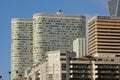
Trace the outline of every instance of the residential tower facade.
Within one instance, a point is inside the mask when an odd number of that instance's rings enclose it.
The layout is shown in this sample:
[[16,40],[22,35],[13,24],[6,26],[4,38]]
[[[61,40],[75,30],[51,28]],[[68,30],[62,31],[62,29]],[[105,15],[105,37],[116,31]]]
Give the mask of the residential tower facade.
[[11,78],[12,80],[20,77],[24,77],[24,71],[27,67],[32,65],[33,63],[33,56],[32,58],[33,54],[32,52],[33,50],[33,41],[32,43],[33,39],[33,21],[32,19],[14,18],[13,18],[11,22],[11,27],[12,25],[11,30]]
[[47,14],[39,13],[33,14],[33,19],[16,18],[11,20],[12,26],[11,41],[11,73],[12,79],[15,78],[24,77],[24,71],[26,68],[27,67],[41,63],[44,58],[47,51],[62,50],[68,51],[66,50],[72,51],[73,49],[73,41],[78,38],[84,38],[86,37],[85,30],[86,24],[86,20],[85,16],[73,15],[69,15],[63,14],[62,10],[60,10],[56,13],[58,14]]
[[33,15],[33,56],[34,64],[38,63],[42,61],[44,56],[47,51],[62,50],[67,50],[72,51],[73,49],[73,45],[72,45],[74,40],[78,38],[85,38],[86,36],[85,32],[86,33],[85,29],[86,31],[85,25],[86,27],[86,20],[85,16],[74,15],[70,15],[62,14],[64,13],[60,10],[56,13],[58,14],[43,14],[37,13]]

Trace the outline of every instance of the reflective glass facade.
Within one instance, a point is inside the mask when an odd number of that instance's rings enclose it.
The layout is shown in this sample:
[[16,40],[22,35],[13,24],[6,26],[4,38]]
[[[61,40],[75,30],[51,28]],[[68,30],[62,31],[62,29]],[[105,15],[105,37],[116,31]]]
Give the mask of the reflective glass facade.
[[120,0],[111,0],[109,1],[108,2],[109,9],[110,15],[111,16],[120,16]]

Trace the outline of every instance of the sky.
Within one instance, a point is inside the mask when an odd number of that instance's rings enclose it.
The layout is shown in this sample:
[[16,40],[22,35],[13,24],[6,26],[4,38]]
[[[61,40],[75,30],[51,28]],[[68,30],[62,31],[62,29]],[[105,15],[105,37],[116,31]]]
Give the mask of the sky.
[[87,19],[89,19],[94,16],[97,15],[105,16],[109,16],[109,14],[107,2],[109,0],[0,0],[0,55],[0,75],[2,75],[2,80],[9,80],[10,63],[11,51],[11,19],[14,18],[32,18],[33,14],[36,13],[45,13],[56,14],[56,12],[60,9],[62,9],[64,13],[64,14],[68,14],[83,15],[87,16]]

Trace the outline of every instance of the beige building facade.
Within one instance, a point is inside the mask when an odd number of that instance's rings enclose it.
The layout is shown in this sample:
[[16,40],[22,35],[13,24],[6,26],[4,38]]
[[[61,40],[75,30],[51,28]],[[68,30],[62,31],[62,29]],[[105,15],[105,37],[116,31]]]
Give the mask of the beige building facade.
[[109,54],[111,55],[105,54],[101,55],[102,56],[104,55],[104,57],[98,57],[88,56],[80,58],[75,58],[76,56],[74,52],[63,51],[57,50],[59,51],[51,51],[47,52],[45,60],[42,63],[30,68],[26,70],[26,76],[27,80],[119,80],[120,78],[120,54]]
[[60,9],[57,13],[58,14],[43,14],[37,13],[33,15],[33,55],[34,53],[33,57],[34,63],[35,64],[42,61],[43,59],[44,54],[45,56],[46,51],[63,50],[67,50],[72,51],[73,49],[73,45],[72,45],[74,40],[78,38],[85,38],[86,36],[85,25],[86,27],[86,20],[85,16],[74,15],[70,15],[64,14],[63,13]]
[[47,14],[39,13],[33,14],[33,18],[29,19],[19,18],[13,18],[11,22],[11,27],[12,25],[11,32],[11,74],[12,78],[11,79],[15,78],[24,77],[24,71],[26,68],[27,67],[41,63],[47,51],[62,50],[67,50],[72,51],[73,49],[73,40],[84,37],[85,38],[86,33],[85,35],[86,20],[85,16],[74,15],[70,15],[64,14],[63,13],[60,9],[57,13],[58,14]]
[[33,61],[32,56],[33,56],[32,51],[32,47],[33,49],[32,45],[33,37],[32,33],[33,27],[33,21],[32,19],[14,18],[13,18],[11,22],[11,27],[12,25],[11,30],[12,28],[11,33],[11,79],[14,79],[24,77],[24,71],[27,67],[32,65],[33,64],[32,61]]
[[69,67],[68,69],[69,65],[69,59],[71,58],[75,58],[76,56],[77,55],[73,52],[65,51],[58,50],[56,51],[51,51],[47,52],[46,57],[42,63],[37,65],[38,66],[31,67],[33,68],[28,68],[26,71],[26,76],[27,80],[69,80]]
[[88,33],[89,31],[88,36],[88,52],[90,55],[109,54],[115,54],[120,53],[120,43],[119,45],[120,41],[120,17],[116,17],[102,16],[97,16],[93,18],[89,21],[88,30],[89,28]]

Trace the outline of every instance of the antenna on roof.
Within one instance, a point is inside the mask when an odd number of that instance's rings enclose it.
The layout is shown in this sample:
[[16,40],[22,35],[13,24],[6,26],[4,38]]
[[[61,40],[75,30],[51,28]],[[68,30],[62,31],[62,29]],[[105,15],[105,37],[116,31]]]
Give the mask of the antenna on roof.
[[57,12],[57,14],[63,14],[63,12],[60,8]]

